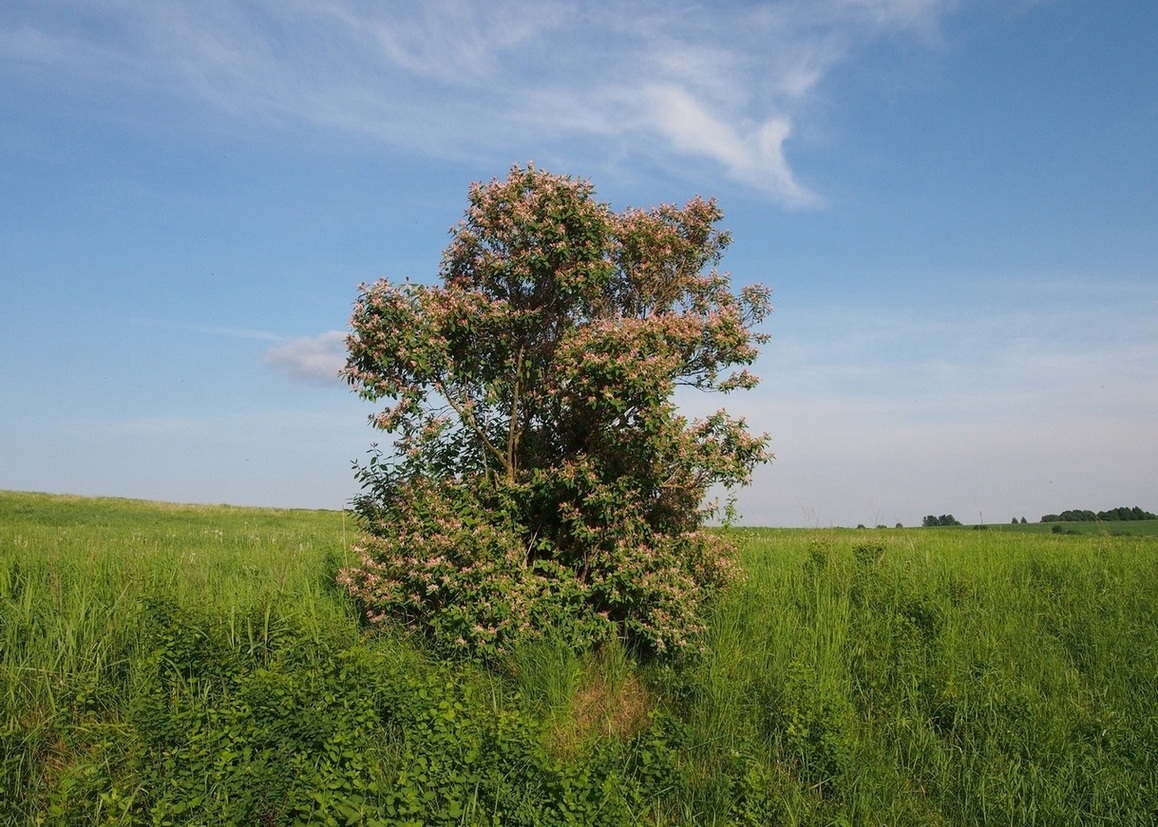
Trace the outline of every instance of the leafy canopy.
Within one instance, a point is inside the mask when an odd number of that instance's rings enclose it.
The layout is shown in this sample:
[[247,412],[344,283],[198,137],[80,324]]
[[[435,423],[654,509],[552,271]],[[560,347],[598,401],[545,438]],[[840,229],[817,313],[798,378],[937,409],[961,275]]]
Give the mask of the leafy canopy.
[[506,180],[471,186],[468,209],[443,257],[440,286],[382,281],[362,287],[351,320],[346,378],[365,399],[387,402],[373,423],[396,439],[391,454],[376,453],[359,473],[365,493],[356,501],[367,529],[361,565],[342,574],[374,619],[400,618],[428,631],[440,645],[488,655],[541,632],[547,622],[580,645],[617,633],[647,651],[660,653],[685,649],[699,628],[702,602],[731,576],[728,555],[720,540],[699,530],[711,510],[703,505],[709,487],[745,485],[755,464],[768,460],[767,436],[755,436],[723,410],[701,420],[682,417],[672,398],[677,385],[722,392],[753,387],[758,380],[747,371],[767,337],[753,329],[770,311],[767,289],[757,285],[732,293],[728,276],[715,269],[730,237],[715,227],[722,215],[714,201],[695,198],[686,205],[616,211],[596,200],[590,183],[528,167],[513,166]]

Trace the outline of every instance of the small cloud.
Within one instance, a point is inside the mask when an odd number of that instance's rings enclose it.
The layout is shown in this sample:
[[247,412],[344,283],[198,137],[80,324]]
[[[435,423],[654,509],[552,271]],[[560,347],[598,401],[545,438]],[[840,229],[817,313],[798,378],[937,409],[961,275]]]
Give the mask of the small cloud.
[[820,199],[796,181],[784,155],[783,146],[791,131],[791,125],[787,118],[773,117],[760,124],[749,134],[744,134],[734,126],[712,114],[686,90],[674,85],[662,85],[647,90],[646,97],[650,99],[654,128],[669,140],[676,151],[710,158],[721,163],[734,180],[745,181],[772,194],[788,206],[815,206]]
[[296,380],[313,383],[328,384],[339,381],[339,372],[346,361],[346,333],[339,331],[328,331],[317,336],[299,338],[271,347],[264,355],[263,362],[268,366],[284,373]]

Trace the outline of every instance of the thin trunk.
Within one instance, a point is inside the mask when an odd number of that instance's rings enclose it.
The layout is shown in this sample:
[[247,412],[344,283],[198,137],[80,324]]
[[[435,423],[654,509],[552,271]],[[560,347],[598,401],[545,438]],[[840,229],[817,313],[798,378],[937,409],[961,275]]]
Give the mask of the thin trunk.
[[514,482],[517,469],[517,450],[521,435],[521,430],[519,422],[519,405],[522,389],[522,369],[524,354],[524,347],[520,346],[516,357],[515,374],[508,431],[507,448],[507,469],[509,481]]

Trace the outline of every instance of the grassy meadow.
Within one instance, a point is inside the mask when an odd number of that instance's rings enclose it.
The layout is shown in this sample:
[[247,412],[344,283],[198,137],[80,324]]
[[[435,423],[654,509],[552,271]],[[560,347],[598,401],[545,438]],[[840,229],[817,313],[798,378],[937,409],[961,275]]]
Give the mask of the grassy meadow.
[[1158,539],[1107,532],[1059,536],[1038,523],[995,529],[735,530],[747,578],[716,605],[702,654],[682,664],[637,664],[614,645],[582,656],[545,641],[492,669],[431,659],[418,641],[366,629],[334,579],[357,535],[343,513],[188,506],[0,492],[0,824],[279,824],[1153,825],[1158,816]]
[[1130,521],[1061,522],[1014,524],[1004,524],[985,526],[989,528],[1024,533],[1037,534],[1054,533],[1099,536],[1103,535],[1120,536],[1158,536],[1158,520],[1138,520]]

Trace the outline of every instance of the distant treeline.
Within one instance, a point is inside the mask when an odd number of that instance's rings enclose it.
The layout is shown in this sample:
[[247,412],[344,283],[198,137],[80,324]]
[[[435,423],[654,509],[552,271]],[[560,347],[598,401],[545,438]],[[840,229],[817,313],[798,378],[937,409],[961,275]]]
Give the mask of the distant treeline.
[[1154,520],[1158,519],[1158,515],[1143,510],[1136,506],[1132,508],[1122,507],[1096,513],[1089,510],[1070,510],[1064,511],[1060,514],[1052,514],[1043,516],[1040,522],[1077,522]]

